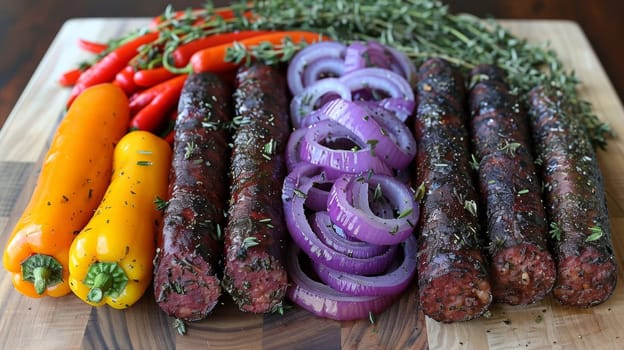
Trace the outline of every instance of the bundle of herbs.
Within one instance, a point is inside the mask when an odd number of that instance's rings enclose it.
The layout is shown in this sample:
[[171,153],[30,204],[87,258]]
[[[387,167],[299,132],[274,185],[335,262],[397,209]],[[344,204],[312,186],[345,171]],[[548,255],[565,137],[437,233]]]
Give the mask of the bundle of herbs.
[[[514,92],[522,97],[532,88],[539,85],[556,88],[565,93],[574,113],[581,121],[594,145],[604,148],[613,132],[609,125],[601,121],[594,113],[591,104],[578,96],[578,86],[580,82],[573,72],[564,67],[558,55],[544,43],[532,43],[516,36],[492,19],[482,19],[469,14],[452,14],[443,2],[428,0],[260,0],[235,3],[226,7],[215,8],[211,2],[206,3],[202,8],[184,11],[175,11],[169,6],[158,19],[158,27],[161,33],[161,40],[155,43],[166,49],[155,56],[149,57],[144,61],[171,67],[167,53],[171,53],[177,46],[204,36],[241,30],[304,30],[317,32],[344,43],[373,40],[405,52],[417,65],[432,57],[444,58],[464,71],[468,70],[479,64],[494,64],[503,69]],[[252,57],[270,63],[289,60],[297,50],[287,43],[281,47],[262,47],[251,50],[243,46],[238,46],[231,50],[228,59],[239,62]],[[152,55],[160,51],[147,47],[145,51]]]

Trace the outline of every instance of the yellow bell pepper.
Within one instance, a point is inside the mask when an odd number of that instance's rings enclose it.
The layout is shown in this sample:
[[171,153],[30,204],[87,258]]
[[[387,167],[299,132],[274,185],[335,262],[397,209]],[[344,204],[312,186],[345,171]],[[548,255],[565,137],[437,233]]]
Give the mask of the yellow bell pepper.
[[60,297],[70,293],[68,282],[68,251],[74,238],[90,219],[105,193],[112,173],[114,146],[127,132],[129,121],[129,110],[128,99],[123,91],[111,82],[89,87],[76,99],[63,118],[56,131],[43,163],[37,182],[29,202],[15,226],[4,251],[3,263],[10,275],[15,289],[26,296],[37,298],[45,296]]
[[156,235],[163,216],[158,203],[167,196],[169,169],[171,165],[171,148],[166,141],[148,132],[142,131],[132,131],[123,137],[115,148],[112,180],[103,199],[90,221],[73,241],[69,253],[69,285],[74,294],[90,305],[97,306],[107,304],[116,309],[124,309],[138,301],[151,283]]

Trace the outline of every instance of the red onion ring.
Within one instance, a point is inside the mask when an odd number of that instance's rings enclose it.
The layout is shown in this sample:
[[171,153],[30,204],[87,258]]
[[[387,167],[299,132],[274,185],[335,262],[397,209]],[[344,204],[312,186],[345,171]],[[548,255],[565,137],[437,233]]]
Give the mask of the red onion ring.
[[306,87],[298,94],[294,96],[290,104],[291,120],[293,128],[302,128],[302,119],[319,107],[318,105],[321,98],[328,96],[337,96],[344,99],[349,100],[351,99],[351,90],[336,78],[325,78],[318,81],[311,85]]
[[373,41],[366,42],[356,41],[347,46],[344,59],[345,73],[364,68],[371,67],[377,67],[386,69],[390,69],[393,59],[392,54],[386,50],[386,47],[377,42]]
[[[381,175],[361,176],[356,176],[345,174],[334,182],[328,201],[328,211],[333,222],[348,235],[369,243],[381,245],[393,245],[404,241],[411,235],[418,220],[419,212],[419,205],[413,198],[413,193],[408,186],[393,177]],[[396,207],[399,214],[396,218],[386,219],[374,215],[369,205],[368,184],[379,186],[384,196]]]
[[343,58],[337,57],[324,57],[323,59],[319,59],[308,64],[303,73],[302,79],[304,88],[315,83],[317,81],[323,78],[332,77],[338,77],[344,74],[345,67]]
[[334,120],[353,132],[357,137],[370,143],[374,141],[374,152],[389,166],[395,169],[405,169],[416,155],[417,145],[412,133],[406,125],[383,108],[374,103],[336,99],[327,103],[315,114],[315,118],[320,120],[324,118]]
[[314,265],[314,269],[320,279],[329,286],[337,291],[356,296],[385,296],[398,295],[408,288],[416,274],[417,268],[417,239],[412,235],[402,244],[403,248],[403,260],[399,266],[391,271],[385,274],[374,276],[364,276],[337,271],[320,264]]
[[299,151],[301,140],[308,130],[302,128],[300,129],[296,129],[291,132],[286,146],[285,157],[286,167],[288,172],[291,172],[297,164],[301,163],[301,160],[299,156]]
[[[337,176],[328,175],[321,166],[319,167],[309,163],[301,162],[296,165],[290,173],[285,177],[283,185],[282,195],[295,193],[297,184],[304,178],[309,179],[313,177],[317,179],[307,193],[304,205],[307,208],[314,211],[325,211],[327,207],[327,201],[329,194],[329,192],[313,186],[316,184],[333,184],[333,181]],[[281,197],[283,201],[292,200],[289,198]]]
[[[344,173],[359,173],[371,171],[376,174],[384,174],[391,175],[392,171],[384,161],[375,155],[374,151],[369,144],[355,136],[352,131],[333,121],[327,120],[323,120],[309,127],[306,133],[301,140],[299,148],[299,158],[304,161],[330,169],[338,170]],[[360,149],[354,150],[334,149],[322,144],[322,142],[330,142],[337,140],[348,140],[353,142]]]
[[354,320],[363,319],[369,317],[370,313],[379,314],[391,306],[395,299],[395,296],[366,297],[362,296],[353,296],[343,293],[338,292],[326,285],[313,280],[304,273],[300,264],[299,257],[300,249],[294,245],[288,252],[286,268],[292,283],[287,290],[287,296],[293,303],[317,316],[340,321]]
[[412,114],[416,107],[416,104],[415,100],[412,100],[401,98],[388,97],[390,98],[385,98],[377,102],[377,104],[387,110],[394,112],[394,116],[402,122],[405,122],[410,115]]
[[368,258],[380,255],[388,250],[388,246],[374,245],[365,242],[349,240],[338,233],[330,219],[329,214],[325,211],[317,211],[311,215],[312,228],[322,242],[326,244],[333,249],[345,255],[356,258]]
[[399,74],[403,76],[407,81],[410,86],[415,87],[417,82],[417,74],[415,65],[404,52],[400,51],[393,47],[387,46],[386,48],[391,54],[393,56],[394,62],[398,68],[392,69],[396,72],[400,70]]
[[319,176],[309,178],[300,177],[297,186],[284,186],[282,196],[283,200],[285,221],[289,232],[294,242],[317,264],[323,264],[336,270],[358,274],[368,275],[372,275],[380,273],[386,270],[392,262],[397,252],[397,246],[391,246],[384,254],[365,259],[354,258],[340,253],[332,249],[321,241],[314,232],[311,227],[305,212],[305,198],[314,181],[321,180]]
[[338,42],[324,41],[309,45],[302,49],[293,57],[288,66],[287,73],[287,82],[290,90],[293,95],[299,95],[305,87],[302,78],[306,69],[313,62],[324,59],[336,57],[340,58],[344,57],[346,46]]
[[329,197],[329,191],[316,187],[325,184],[333,185],[333,181],[327,180],[321,182],[314,182],[312,187],[309,190],[307,195],[305,204],[306,208],[316,212],[319,211],[325,211],[327,207],[327,201]]
[[[412,88],[407,81],[400,75],[392,71],[386,69],[373,67],[371,68],[365,68],[353,71],[343,75],[338,79],[343,84],[352,92],[365,89],[380,90],[392,98],[400,100],[415,101],[414,94]],[[393,110],[401,121],[405,121],[414,110],[408,111],[404,110],[405,105],[399,105],[400,108]],[[394,105],[388,105],[391,107]]]

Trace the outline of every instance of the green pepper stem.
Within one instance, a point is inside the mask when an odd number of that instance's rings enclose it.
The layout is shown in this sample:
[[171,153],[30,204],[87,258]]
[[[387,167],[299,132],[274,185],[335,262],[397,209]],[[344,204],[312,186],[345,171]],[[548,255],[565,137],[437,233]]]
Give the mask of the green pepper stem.
[[112,287],[113,283],[113,279],[110,273],[103,273],[98,274],[95,279],[93,286],[88,294],[88,300],[96,303],[101,301],[103,297],[105,292],[106,292]]
[[91,288],[87,296],[87,300],[94,303],[98,303],[101,302],[104,296],[116,297],[124,290],[128,280],[126,273],[121,266],[116,263],[97,262],[90,265],[88,272],[83,283]]
[[34,281],[34,287],[36,292],[40,295],[44,292],[47,287],[47,281],[51,273],[50,269],[41,265],[40,267],[36,267],[33,271]]
[[62,282],[62,275],[63,267],[57,260],[50,256],[39,254],[34,254],[21,263],[22,280],[33,282],[36,294],[42,295],[48,287],[55,285]]

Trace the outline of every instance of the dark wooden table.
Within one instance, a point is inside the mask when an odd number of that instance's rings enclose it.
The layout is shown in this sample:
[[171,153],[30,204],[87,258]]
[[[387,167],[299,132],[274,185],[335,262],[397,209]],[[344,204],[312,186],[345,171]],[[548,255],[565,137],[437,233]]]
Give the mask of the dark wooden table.
[[[171,1],[161,0],[108,0],[104,1],[76,0],[3,0],[0,4],[0,125],[3,124],[54,37],[65,21],[70,18],[79,17],[132,17],[151,16],[161,13]],[[624,66],[620,61],[624,56],[624,47],[618,43],[624,33],[624,21],[620,18],[624,12],[624,2],[617,0],[598,0],[594,1],[576,0],[445,0],[452,12],[468,12],[481,16],[523,19],[531,18],[550,19],[568,19],[578,22],[585,32],[606,70],[619,95],[620,99],[624,98]],[[178,0],[174,2],[177,9],[204,4],[199,0]],[[216,6],[228,1],[215,1]]]

